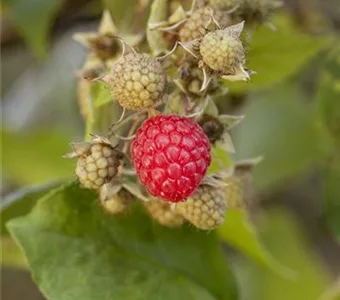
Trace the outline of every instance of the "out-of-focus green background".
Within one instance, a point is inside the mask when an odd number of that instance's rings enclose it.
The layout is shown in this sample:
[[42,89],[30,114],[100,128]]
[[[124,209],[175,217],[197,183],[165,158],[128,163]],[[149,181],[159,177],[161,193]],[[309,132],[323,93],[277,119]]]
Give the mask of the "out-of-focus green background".
[[[226,83],[230,90],[229,95],[218,101],[218,107],[225,113],[243,113],[247,118],[232,131],[238,158],[243,159],[263,155],[264,159],[254,170],[254,183],[258,193],[250,215],[255,227],[250,230],[236,226],[238,216],[235,212],[229,217],[236,219],[221,230],[221,237],[227,235],[229,244],[224,247],[236,276],[241,300],[312,300],[340,299],[340,65],[340,3],[336,1],[308,0],[287,0],[283,9],[269,20],[277,29],[264,25],[255,26],[247,55],[249,67],[257,72],[250,84]],[[80,31],[96,31],[103,9],[108,7],[121,32],[127,31],[135,15],[142,8],[146,10],[142,17],[146,19],[150,4],[148,0],[105,0],[101,1],[79,0],[4,0],[1,5],[1,54],[2,75],[1,94],[2,116],[1,138],[2,186],[1,192],[3,204],[7,207],[2,215],[2,260],[1,293],[2,299],[43,299],[31,280],[22,256],[8,235],[4,223],[10,218],[27,213],[40,193],[59,182],[72,177],[74,162],[61,158],[69,150],[68,142],[83,139],[84,125],[77,103],[77,81],[76,72],[82,66],[88,50],[71,39],[73,34]],[[34,192],[23,201],[12,206],[8,204],[28,191]],[[247,239],[256,230],[260,243],[254,246]],[[249,258],[235,250],[235,245],[251,253]],[[268,255],[257,254],[257,247],[263,247]],[[262,260],[267,260],[265,264],[258,263]]]

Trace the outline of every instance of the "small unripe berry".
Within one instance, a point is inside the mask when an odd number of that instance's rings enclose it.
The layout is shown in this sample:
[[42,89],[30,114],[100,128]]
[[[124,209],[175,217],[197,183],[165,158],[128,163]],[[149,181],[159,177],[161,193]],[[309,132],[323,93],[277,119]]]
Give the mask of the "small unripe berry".
[[103,79],[108,85],[114,99],[118,101],[120,105],[127,109],[134,110],[151,107],[161,99],[164,93],[166,84],[166,74],[160,62],[156,59],[147,54],[142,54],[130,53],[120,58],[113,66],[111,72],[106,75]]
[[200,49],[200,54],[201,52],[203,62],[211,69],[221,74],[226,75],[234,75],[240,67],[245,64],[245,51],[243,47],[242,43],[238,36],[231,33],[225,30],[216,30],[205,35],[201,42]]
[[177,227],[181,226],[184,222],[184,218],[178,213],[174,210],[172,209],[170,204],[158,199],[151,199],[148,201],[143,201],[143,203],[149,214],[158,222],[162,225],[164,226],[171,227]]
[[229,15],[221,11],[213,9],[209,7],[203,7],[194,11],[186,23],[182,27],[179,32],[179,37],[180,41],[186,42],[187,41],[191,41],[198,38],[202,38],[206,34],[207,26],[211,20],[211,16],[213,15],[217,22],[223,27],[231,25],[231,19]]
[[202,184],[192,196],[184,202],[176,204],[176,211],[182,215],[182,216],[196,227],[203,230],[210,230],[218,227],[223,224],[225,217],[226,209],[226,205],[225,194],[222,188],[218,188],[210,185]]
[[134,196],[123,187],[117,192],[113,190],[110,190],[110,184],[108,184],[109,186],[107,187],[105,186],[101,188],[99,196],[99,200],[101,205],[107,213],[114,215],[126,212],[129,207],[134,200]]
[[78,157],[77,165],[75,172],[82,186],[91,189],[98,189],[105,184],[111,181],[119,173],[123,163],[123,153],[113,147],[107,139],[97,137],[92,140],[91,144],[87,142],[74,143],[72,144],[73,152],[63,156],[67,158]]

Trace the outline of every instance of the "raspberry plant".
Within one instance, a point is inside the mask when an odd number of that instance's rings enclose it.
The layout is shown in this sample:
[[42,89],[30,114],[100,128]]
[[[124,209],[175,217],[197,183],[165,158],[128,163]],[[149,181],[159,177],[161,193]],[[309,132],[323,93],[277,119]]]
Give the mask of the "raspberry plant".
[[[74,179],[46,194],[28,216],[9,223],[9,229],[24,250],[33,271],[33,276],[45,296],[50,299],[240,299],[235,279],[219,246],[221,238],[226,240],[236,248],[280,275],[289,277],[292,273],[275,260],[258,241],[248,218],[248,210],[254,203],[257,193],[253,185],[253,168],[261,162],[261,156],[238,161],[230,130],[248,117],[238,114],[226,114],[224,99],[234,96],[230,91],[250,87],[262,67],[249,69],[248,64],[254,66],[247,52],[253,47],[253,36],[259,26],[270,26],[271,18],[282,3],[268,0],[200,0],[189,2],[155,0],[148,11],[146,1],[140,1],[140,14],[150,13],[147,24],[126,30],[118,30],[109,12],[105,10],[97,33],[76,33],[73,38],[86,47],[87,56],[83,65],[77,72],[79,109],[86,123],[84,141],[71,142],[72,151],[64,158],[74,158]],[[64,252],[67,258],[60,260],[56,252]]]

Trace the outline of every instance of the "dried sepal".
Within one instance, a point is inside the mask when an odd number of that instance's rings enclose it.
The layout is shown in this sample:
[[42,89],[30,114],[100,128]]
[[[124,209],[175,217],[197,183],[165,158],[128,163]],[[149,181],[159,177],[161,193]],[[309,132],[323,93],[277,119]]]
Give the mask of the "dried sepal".
[[231,129],[238,124],[244,119],[244,115],[231,115],[223,114],[218,116],[219,121],[225,126],[225,130],[229,130]]
[[123,183],[123,187],[128,191],[134,196],[138,199],[142,201],[149,201],[150,199],[146,196],[145,195],[142,191],[140,186],[133,182],[129,181],[130,182],[125,182]]

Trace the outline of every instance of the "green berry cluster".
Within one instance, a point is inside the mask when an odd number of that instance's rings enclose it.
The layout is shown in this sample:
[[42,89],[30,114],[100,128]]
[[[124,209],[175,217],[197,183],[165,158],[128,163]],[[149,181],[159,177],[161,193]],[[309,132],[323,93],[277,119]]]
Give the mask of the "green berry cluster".
[[[81,186],[98,191],[98,201],[105,211],[112,215],[122,214],[137,200],[141,200],[147,213],[163,226],[176,227],[189,223],[202,230],[211,230],[223,225],[227,207],[244,208],[247,186],[237,175],[234,166],[206,177],[206,172],[212,159],[216,166],[221,162],[210,153],[211,149],[223,150],[231,153],[235,151],[229,130],[244,117],[221,114],[213,100],[228,92],[220,80],[248,81],[253,73],[246,66],[245,37],[249,38],[248,25],[260,15],[262,22],[277,5],[268,0],[197,0],[188,12],[176,2],[164,8],[163,15],[167,15],[166,19],[155,23],[149,22],[146,40],[144,34],[120,34],[112,21],[109,11],[105,11],[98,33],[76,34],[75,38],[90,49],[79,80],[79,102],[83,116],[87,121],[87,141],[91,133],[98,131],[105,137],[95,136],[88,142],[72,143],[73,152],[65,157],[77,157],[75,172]],[[112,98],[99,115],[96,110],[97,102],[92,102],[94,87],[104,84]],[[121,118],[107,122],[108,117],[117,107],[115,101],[123,108]],[[187,188],[186,184],[193,189],[181,199],[179,189]],[[196,172],[200,177],[188,178]],[[135,46],[146,52],[136,52]],[[198,150],[193,144],[203,146]],[[204,152],[204,158],[196,158]]]

